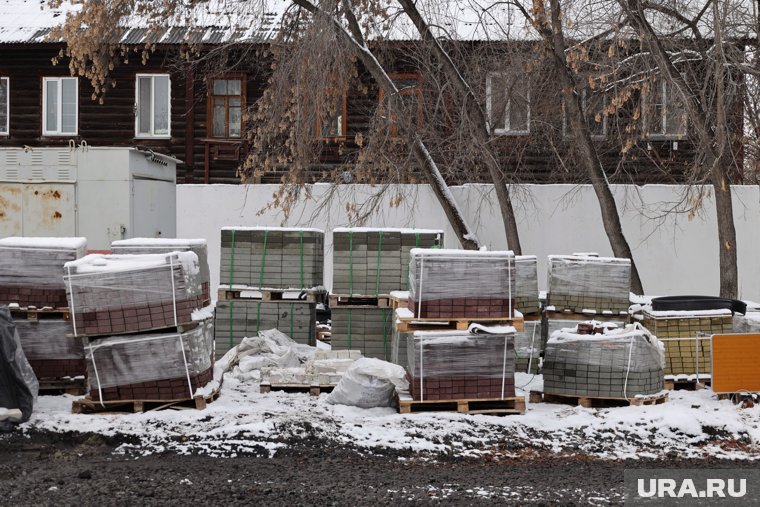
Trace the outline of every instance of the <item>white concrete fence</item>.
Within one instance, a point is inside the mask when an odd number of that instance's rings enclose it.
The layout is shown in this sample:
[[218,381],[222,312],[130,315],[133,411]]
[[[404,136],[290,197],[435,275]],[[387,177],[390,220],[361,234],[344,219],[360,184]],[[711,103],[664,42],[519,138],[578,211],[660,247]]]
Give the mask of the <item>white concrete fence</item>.
[[[697,294],[718,295],[719,279],[717,228],[712,197],[706,199],[699,214],[691,218],[684,214],[663,214],[682,197],[683,187],[660,185],[643,186],[617,185],[612,188],[622,217],[624,233],[630,243],[647,295]],[[325,284],[330,288],[332,275],[331,246],[331,229],[349,225],[346,210],[346,202],[362,203],[376,189],[363,185],[341,186],[327,205],[323,198],[331,188],[327,185],[314,185],[312,199],[298,206],[286,222],[278,210],[261,211],[271,200],[278,185],[178,185],[177,190],[177,236],[184,238],[207,238],[213,291],[219,285],[220,228],[224,226],[305,226],[321,228],[326,232]],[[539,287],[546,289],[546,255],[592,251],[611,256],[611,250],[602,226],[598,203],[590,186],[555,185],[525,185],[512,189],[517,198],[516,211],[523,253],[537,255],[539,260]],[[381,213],[372,216],[364,226],[438,228],[446,230],[445,247],[458,248],[459,244],[430,188],[425,185],[398,186],[387,193]],[[742,299],[760,301],[760,189],[754,185],[733,187],[736,226],[738,238],[739,289]],[[493,188],[486,185],[467,185],[451,189],[482,242],[491,249],[504,249],[507,245]],[[390,198],[402,192],[406,197],[399,207],[390,207]]]

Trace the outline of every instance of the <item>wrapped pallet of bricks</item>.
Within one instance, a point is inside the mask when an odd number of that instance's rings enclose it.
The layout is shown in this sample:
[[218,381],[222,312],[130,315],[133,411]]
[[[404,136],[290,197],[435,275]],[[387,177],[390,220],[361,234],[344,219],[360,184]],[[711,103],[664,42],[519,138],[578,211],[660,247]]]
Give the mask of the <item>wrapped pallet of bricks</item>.
[[537,275],[537,257],[533,255],[515,256],[515,280],[514,297],[516,309],[525,315],[535,315],[540,313],[541,309],[539,299],[539,295]]
[[75,238],[9,237],[0,240],[0,304],[16,304],[21,307],[38,307],[65,308],[67,305],[66,290],[63,280],[63,265],[82,257],[86,254],[86,238]]
[[407,287],[410,251],[414,248],[430,248],[441,245],[443,241],[443,231],[436,230],[379,228],[336,228],[333,232],[333,279],[332,290],[333,294],[370,296],[384,295]]
[[484,251],[425,249],[412,249],[410,256],[410,284],[408,308],[417,318],[440,318],[444,319],[461,318],[500,318],[509,319],[515,315],[514,291],[515,287],[515,259],[512,251]]
[[53,379],[83,377],[86,373],[84,351],[81,338],[72,336],[73,330],[71,321],[63,318],[48,318],[31,320],[26,318],[14,318],[14,323],[18,332],[24,354],[35,373],[38,379]]
[[524,330],[515,332],[515,371],[534,374],[538,373],[539,366],[542,347],[542,319],[538,316],[527,316],[524,321]]
[[503,399],[515,396],[515,371],[514,328],[510,326],[487,328],[473,324],[468,331],[416,331],[407,338],[407,371],[412,400],[423,401],[470,399]]
[[167,254],[128,255],[108,255],[92,254],[75,261],[68,262],[64,267],[64,281],[69,302],[73,331],[76,336],[100,336],[176,327],[192,322],[192,311],[202,309],[204,302],[199,276],[198,258],[194,252],[175,252]]
[[[575,327],[580,322],[593,320],[602,322],[603,326],[610,329],[615,328],[622,328],[631,323],[625,314],[598,314],[594,312],[579,313],[547,311],[542,330],[542,343],[541,348],[543,349],[547,341],[553,333],[562,329]],[[548,309],[553,309],[553,307],[548,307]]]
[[408,356],[406,349],[409,337],[413,335],[413,332],[407,331],[402,331],[398,329],[398,326],[394,325],[393,330],[391,349],[391,355],[388,361],[406,368],[407,364]]
[[570,310],[578,313],[584,310],[607,311],[615,313],[627,312],[630,305],[631,264],[629,259],[590,256],[586,255],[549,255],[548,260],[548,305],[555,307],[557,311]]
[[601,322],[587,321],[570,328],[554,331],[546,344],[543,367],[544,385],[544,394],[571,397],[609,398],[630,399],[638,395],[651,395],[659,393],[663,388],[664,347],[658,339],[639,324],[631,324],[621,328],[607,328]]
[[243,338],[257,336],[259,331],[270,329],[277,329],[298,343],[315,346],[316,324],[316,303],[290,302],[281,301],[267,302],[251,299],[236,299],[217,302],[215,313],[216,322],[215,335],[216,357],[220,358],[229,350],[240,343]]
[[656,335],[664,343],[666,361],[665,374],[669,376],[685,376],[690,377],[709,376],[711,372],[711,334],[733,333],[733,316],[731,310],[727,309],[705,310],[669,310],[661,311],[653,310],[651,306],[646,306],[643,311],[641,323],[644,327]]
[[391,359],[393,330],[394,326],[393,310],[389,308],[368,307],[364,308],[356,307],[337,307],[332,309],[331,345],[333,350],[360,350],[365,357],[377,358],[388,361]]
[[320,229],[264,227],[224,227],[221,231],[221,240],[220,283],[231,287],[265,289],[315,289],[323,287],[324,241],[324,233]]
[[144,400],[157,401],[183,400],[193,398],[197,389],[203,387],[213,379],[213,319],[207,319],[192,329],[184,332],[136,334],[83,339],[88,372],[89,396],[92,401]]
[[208,259],[207,243],[205,239],[185,239],[163,238],[131,238],[133,239],[120,240],[112,242],[111,247],[111,252],[118,255],[147,254],[164,254],[176,251],[192,251],[197,255],[199,267],[199,280],[201,287],[204,301],[210,301],[210,275]]

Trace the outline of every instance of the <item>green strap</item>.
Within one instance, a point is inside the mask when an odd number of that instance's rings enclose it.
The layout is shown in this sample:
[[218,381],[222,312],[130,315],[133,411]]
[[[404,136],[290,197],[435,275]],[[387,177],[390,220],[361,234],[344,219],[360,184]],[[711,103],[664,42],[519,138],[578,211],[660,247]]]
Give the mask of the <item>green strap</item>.
[[231,300],[229,303],[229,349],[233,348],[233,342],[234,344],[233,335],[233,308],[234,304]]
[[290,337],[294,339],[294,318],[293,314],[294,310],[294,303],[290,303]]
[[234,269],[235,253],[235,229],[232,229],[231,257],[231,261],[229,281],[229,285],[232,286]]
[[260,325],[260,316],[261,302],[258,302],[257,305],[257,310],[256,329],[256,333],[258,336]]
[[[353,295],[353,232],[349,230],[349,295]],[[349,345],[350,343],[350,330],[349,332]],[[350,311],[349,313],[349,323],[350,321]]]
[[[407,269],[407,274],[406,278],[407,282],[407,292],[410,288],[411,284],[409,263],[407,261],[406,271]],[[420,243],[420,237],[418,232],[415,232],[415,248],[418,248]]]
[[262,259],[260,269],[259,288],[263,288],[263,280],[265,268],[265,262],[267,249],[268,230],[264,230],[264,239],[263,246]]
[[379,240],[377,252],[376,278],[376,296],[379,295],[380,277],[380,266],[381,254],[383,235],[382,229],[379,233]]
[[300,243],[300,279],[301,289],[305,288],[304,283],[304,246],[303,231],[299,231]]
[[390,361],[387,348],[388,348],[387,338],[388,326],[388,319],[390,312],[383,310],[384,315],[383,324],[383,332],[384,354],[384,360]]
[[351,337],[352,317],[352,311],[349,307],[348,312],[348,350],[351,350]]

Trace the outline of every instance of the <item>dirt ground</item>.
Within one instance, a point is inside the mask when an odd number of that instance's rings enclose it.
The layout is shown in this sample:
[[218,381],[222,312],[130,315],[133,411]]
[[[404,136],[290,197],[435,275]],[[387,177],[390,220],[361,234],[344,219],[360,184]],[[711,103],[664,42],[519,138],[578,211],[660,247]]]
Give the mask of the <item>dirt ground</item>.
[[214,458],[202,455],[155,454],[143,457],[119,453],[116,449],[121,442],[96,435],[38,433],[27,436],[16,434],[0,435],[0,505],[185,505],[190,502],[202,505],[243,505],[264,501],[271,505],[357,505],[497,503],[501,505],[606,505],[623,503],[623,473],[626,468],[684,467],[689,468],[756,467],[756,464],[713,460],[651,461],[609,461],[541,455],[527,455],[517,458],[494,454],[472,459],[454,459],[443,456],[425,456],[392,452],[380,454],[322,444],[318,441],[293,442],[284,450],[279,450],[271,457],[263,448],[261,454],[230,458]]

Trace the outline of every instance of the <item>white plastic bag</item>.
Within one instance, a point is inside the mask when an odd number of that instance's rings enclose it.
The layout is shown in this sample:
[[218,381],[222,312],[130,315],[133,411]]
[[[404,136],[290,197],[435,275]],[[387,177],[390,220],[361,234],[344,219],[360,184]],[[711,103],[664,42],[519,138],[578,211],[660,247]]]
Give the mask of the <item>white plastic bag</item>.
[[391,406],[397,385],[402,389],[408,388],[408,383],[405,378],[405,371],[403,367],[374,358],[362,358],[355,361],[343,376],[338,384],[328,397],[327,402],[334,404],[341,404],[363,408],[384,407]]

